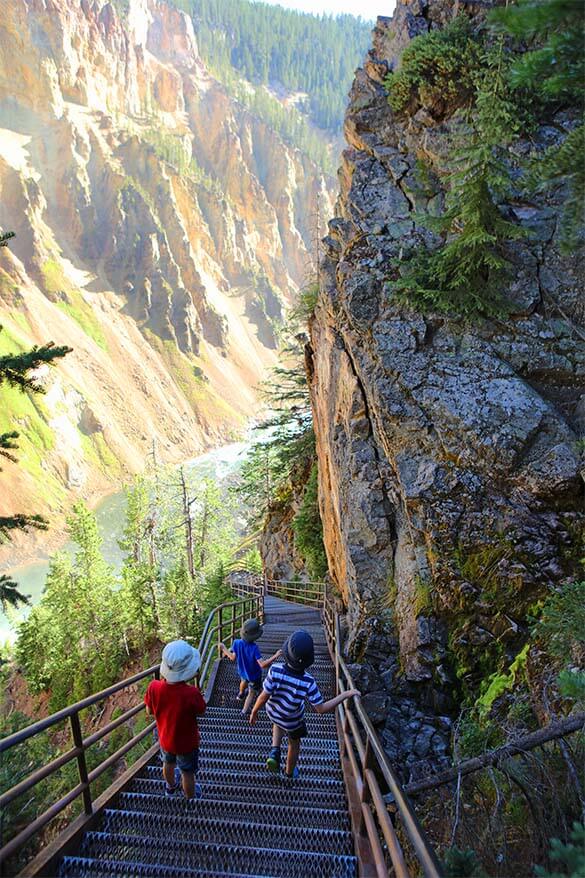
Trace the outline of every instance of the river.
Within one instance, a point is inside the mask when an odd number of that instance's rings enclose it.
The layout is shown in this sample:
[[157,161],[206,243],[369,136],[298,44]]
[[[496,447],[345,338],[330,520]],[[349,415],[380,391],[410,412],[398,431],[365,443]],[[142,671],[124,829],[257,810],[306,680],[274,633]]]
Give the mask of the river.
[[[118,544],[125,521],[125,492],[117,492],[105,497],[94,510],[103,541],[102,551],[105,558],[118,572],[121,568],[123,556]],[[249,440],[223,446],[187,461],[183,464],[187,470],[200,477],[211,476],[220,481],[232,473],[241,461],[245,452],[249,446]],[[25,564],[1,571],[11,575],[17,583],[21,592],[30,596],[32,605],[38,604],[43,590],[49,565],[48,559]],[[16,634],[16,625],[30,613],[30,607],[24,607],[16,611],[9,610],[8,617],[0,611],[0,643],[14,641]],[[75,546],[69,541],[62,549],[73,555]]]

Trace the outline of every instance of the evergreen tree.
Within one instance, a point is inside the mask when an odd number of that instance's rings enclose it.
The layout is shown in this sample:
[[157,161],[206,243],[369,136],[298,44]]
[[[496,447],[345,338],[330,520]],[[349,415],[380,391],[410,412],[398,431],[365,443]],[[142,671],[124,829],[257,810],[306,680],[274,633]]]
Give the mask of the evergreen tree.
[[[42,364],[53,365],[55,360],[61,358],[71,351],[69,347],[56,345],[51,342],[41,347],[35,346],[28,351],[20,353],[8,354],[0,357],[0,384],[5,383],[23,392],[44,393],[44,388],[33,374]],[[16,513],[9,516],[0,516],[0,542],[6,542],[13,530],[25,530],[29,528],[47,529],[48,523],[43,516],[36,514],[24,514]],[[3,609],[29,603],[28,597],[21,593],[16,582],[3,574],[0,578],[0,603]],[[16,462],[17,458],[13,453],[18,447],[17,441],[19,434],[16,430],[0,434],[0,455],[11,462]],[[14,232],[0,233],[0,248],[6,247],[10,239],[14,237]]]
[[419,216],[419,221],[443,235],[444,243],[433,252],[417,253],[405,266],[404,275],[393,283],[393,289],[417,306],[472,316],[477,314],[496,315],[502,311],[504,303],[498,289],[502,276],[508,266],[502,247],[507,241],[520,238],[523,233],[519,226],[504,217],[500,204],[511,188],[507,146],[519,133],[520,124],[516,105],[509,95],[503,39],[485,53],[482,65],[476,75],[476,91],[473,109],[461,136],[461,146],[455,150],[449,165],[448,190],[446,196],[446,209],[441,217]]
[[567,129],[565,141],[535,156],[528,181],[533,189],[546,189],[563,182],[567,182],[569,195],[564,205],[562,242],[568,250],[583,241],[585,192],[585,129],[583,120],[585,107],[584,89],[585,77],[585,4],[580,0],[519,0],[517,5],[495,10],[491,18],[514,36],[531,42],[531,49],[516,60],[510,71],[510,83],[514,89],[530,88],[535,90],[548,105],[557,108],[561,106],[578,107],[580,117],[576,125]]
[[49,688],[51,692],[51,704],[55,709],[107,686],[118,677],[123,653],[123,618],[120,595],[112,568],[105,562],[101,553],[101,540],[94,515],[81,503],[77,503],[68,519],[69,534],[76,547],[75,559],[58,552],[52,559],[41,601],[31,612],[27,620],[20,627],[15,653],[33,692]]

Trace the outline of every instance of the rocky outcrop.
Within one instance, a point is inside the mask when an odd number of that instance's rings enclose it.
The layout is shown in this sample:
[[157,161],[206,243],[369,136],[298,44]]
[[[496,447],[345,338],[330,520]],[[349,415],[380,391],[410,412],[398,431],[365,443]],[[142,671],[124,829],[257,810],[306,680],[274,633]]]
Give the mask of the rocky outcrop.
[[[388,750],[401,766],[422,771],[426,761],[441,763],[448,748],[450,720],[457,699],[454,658],[464,656],[472,678],[479,658],[497,641],[512,660],[525,633],[527,606],[574,572],[583,530],[583,483],[578,439],[584,436],[585,369],[582,259],[560,254],[558,220],[563,191],[506,206],[530,233],[523,242],[510,245],[509,258],[517,268],[502,293],[512,306],[509,318],[471,324],[455,316],[421,313],[393,299],[388,281],[391,268],[407,248],[423,246],[429,234],[417,225],[415,211],[435,210],[441,187],[429,195],[416,181],[416,161],[422,158],[440,180],[452,125],[425,112],[402,120],[393,115],[382,82],[387,71],[399,63],[400,52],[413,36],[445,23],[462,4],[405,2],[399,4],[394,19],[378,19],[373,49],[354,81],[345,126],[347,145],[340,172],[341,190],[327,239],[320,294],[311,327],[310,382],[319,465],[321,511],[329,568],[347,606],[349,655],[372,661],[364,685]],[[544,144],[561,137],[570,120],[560,114],[554,128],[543,126],[535,138]]]
[[[286,145],[270,127],[231,97],[208,72],[199,55],[191,18],[160,0],[129,0],[127,16],[106,0],[11,0],[3,5],[0,27],[0,226],[18,234],[1,259],[0,323],[6,327],[2,349],[54,339],[75,349],[46,380],[56,388],[37,412],[52,439],[42,455],[26,419],[16,425],[31,442],[31,459],[3,474],[2,507],[56,513],[70,492],[92,497],[117,483],[121,473],[139,470],[155,437],[163,458],[176,461],[235,434],[255,409],[255,388],[274,357],[276,327],[303,277],[310,237],[307,220],[318,197],[326,210],[331,184],[301,152]],[[38,491],[40,465],[53,487],[50,498]],[[77,399],[63,409],[58,399]],[[100,425],[87,434],[87,423]]]

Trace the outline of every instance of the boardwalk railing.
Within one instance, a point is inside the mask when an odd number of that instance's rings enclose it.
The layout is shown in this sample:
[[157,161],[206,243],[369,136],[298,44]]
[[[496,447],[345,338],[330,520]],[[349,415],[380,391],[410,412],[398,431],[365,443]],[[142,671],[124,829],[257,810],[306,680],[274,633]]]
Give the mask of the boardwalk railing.
[[[0,759],[5,760],[19,746],[49,730],[60,731],[59,727],[64,721],[69,723],[71,747],[55,759],[36,769],[18,783],[0,795],[0,813],[4,815],[6,807],[71,762],[77,762],[79,782],[0,848],[0,869],[3,875],[3,864],[16,853],[25,843],[44,830],[47,825],[80,797],[83,803],[84,815],[76,820],[76,832],[83,831],[96,813],[96,804],[92,795],[92,784],[106,771],[114,766],[156,728],[154,722],[148,724],[90,771],[85,754],[91,747],[145,710],[143,700],[90,735],[84,736],[80,716],[82,711],[101,704],[112,695],[128,689],[144,680],[159,678],[160,665],[155,665],[104,690],[75,703],[3,739],[0,743]],[[264,618],[263,588],[237,600],[222,604],[209,614],[199,644],[202,662],[197,680],[202,689],[209,689],[213,683],[212,672],[220,641],[233,639],[243,621],[251,616]],[[103,809],[109,798],[117,793],[124,776],[111,785],[99,798],[99,807]],[[131,775],[140,768],[142,760],[131,771]]]
[[[342,764],[350,806],[357,855],[364,871],[371,873],[372,864],[378,878],[386,878],[390,873],[399,878],[410,878],[412,866],[429,878],[440,878],[442,871],[439,861],[417,818],[413,808],[398,780],[384,751],[378,736],[358,697],[346,701],[337,707],[337,718]],[[265,580],[266,592],[299,603],[320,607],[330,652],[335,668],[337,693],[356,687],[341,653],[340,621],[334,598],[324,583],[298,582],[284,582]],[[398,835],[409,842],[410,853],[405,857]],[[401,825],[398,834],[388,807],[393,809],[394,819]],[[392,798],[391,806],[386,802],[387,792]]]

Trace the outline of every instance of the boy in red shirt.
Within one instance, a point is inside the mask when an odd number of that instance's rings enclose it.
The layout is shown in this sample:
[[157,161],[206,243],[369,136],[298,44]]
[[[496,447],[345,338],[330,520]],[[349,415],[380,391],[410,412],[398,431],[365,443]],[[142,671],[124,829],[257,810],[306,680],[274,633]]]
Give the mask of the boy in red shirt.
[[146,712],[155,717],[163,763],[163,776],[166,783],[165,794],[171,796],[177,791],[176,766],[180,770],[183,792],[186,799],[201,798],[201,786],[195,783],[198,763],[200,736],[196,717],[205,713],[206,703],[199,688],[185,682],[194,677],[201,664],[200,652],[185,641],[176,639],[163,648],[160,672],[164,679],[151,681],[145,695]]

